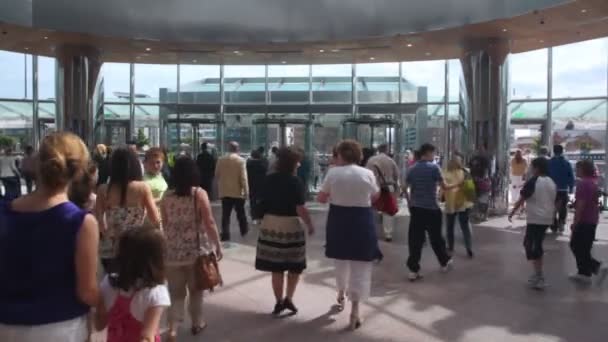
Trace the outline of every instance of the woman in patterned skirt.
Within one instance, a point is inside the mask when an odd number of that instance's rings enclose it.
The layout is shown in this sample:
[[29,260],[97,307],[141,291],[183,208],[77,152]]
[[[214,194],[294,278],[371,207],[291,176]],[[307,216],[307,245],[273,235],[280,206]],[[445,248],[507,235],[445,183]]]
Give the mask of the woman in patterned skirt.
[[[256,269],[261,271],[272,272],[272,285],[276,301],[273,315],[280,315],[286,308],[293,314],[297,313],[297,309],[293,303],[293,297],[301,274],[306,267],[306,231],[300,222],[300,218],[308,228],[308,234],[313,234],[314,228],[308,212],[305,206],[305,186],[295,174],[302,156],[294,148],[281,148],[277,154],[276,172],[271,174],[266,177],[261,199],[261,208],[264,214],[257,245]],[[285,273],[287,273],[287,289],[284,297],[284,287]]]
[[373,261],[382,259],[382,255],[379,249],[372,207],[372,203],[379,195],[379,189],[373,172],[358,165],[362,158],[362,150],[360,144],[352,140],[345,140],[338,145],[337,149],[338,157],[336,166],[330,169],[318,197],[320,203],[331,203],[327,220],[326,245],[326,256],[334,260],[338,291],[338,305],[342,311],[346,295],[352,303],[352,307],[349,328],[353,330],[359,328],[361,324],[359,316],[359,303],[367,298],[370,293]]

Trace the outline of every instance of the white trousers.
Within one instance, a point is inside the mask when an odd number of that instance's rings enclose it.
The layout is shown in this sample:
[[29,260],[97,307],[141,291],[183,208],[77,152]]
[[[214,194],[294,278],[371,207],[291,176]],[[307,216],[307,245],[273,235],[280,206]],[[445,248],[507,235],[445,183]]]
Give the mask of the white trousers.
[[382,214],[382,224],[384,233],[384,237],[388,239],[392,238],[393,230],[394,232],[395,222],[395,217],[387,214]]
[[78,318],[67,321],[49,324],[30,326],[20,326],[0,324],[0,341],[5,342],[36,342],[47,341],[52,342],[56,341],[67,342],[81,342],[86,341],[88,334],[86,315]]
[[335,260],[335,268],[338,291],[344,291],[351,301],[363,301],[369,297],[371,289],[371,283],[373,263],[369,262],[346,260]]
[[511,175],[511,182],[510,187],[511,197],[511,201],[512,203],[516,203],[519,199],[520,195],[520,192],[523,187],[524,183],[523,177],[519,176]]

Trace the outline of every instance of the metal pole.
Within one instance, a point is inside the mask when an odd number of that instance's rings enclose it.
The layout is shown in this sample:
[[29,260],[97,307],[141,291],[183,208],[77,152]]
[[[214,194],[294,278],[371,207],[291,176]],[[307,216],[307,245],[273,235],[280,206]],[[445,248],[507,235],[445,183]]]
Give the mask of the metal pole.
[[[264,84],[265,94],[265,106],[267,107],[269,103],[270,101],[270,97],[268,79],[268,73],[269,69],[268,64],[265,64]],[[266,107],[266,113],[268,110]]]
[[400,105],[403,101],[402,90],[402,62],[400,62],[398,63],[399,67],[399,71],[398,90],[399,92],[398,97],[398,101]]
[[[604,192],[608,194],[608,136],[608,102],[606,105],[606,115],[605,119],[606,123],[605,136],[604,148],[605,152],[604,167]],[[606,56],[607,84],[606,101],[608,101],[608,41],[606,41]],[[604,207],[608,206],[607,200],[605,196],[604,199]]]
[[358,86],[357,85],[357,79],[356,64],[354,63],[352,64],[351,65],[351,105],[352,103],[351,112],[351,116],[356,118],[357,114],[357,105],[358,101],[357,90]]
[[134,104],[135,88],[135,72],[134,63],[130,63],[130,82],[129,95],[130,93],[129,102],[129,130],[127,140],[133,139],[135,132],[135,108]]
[[224,154],[224,113],[225,109],[224,106],[225,100],[224,77],[224,64],[220,64],[220,77],[219,84],[220,96],[219,119],[217,125],[217,138],[219,149],[220,154]]
[[548,47],[548,52],[547,78],[547,114],[545,124],[545,143],[549,149],[551,149],[553,137],[553,130],[552,113],[553,109],[552,102],[552,83],[553,53],[552,47]]
[[180,144],[179,148],[181,149],[181,145],[182,141],[181,136],[181,109],[179,105],[180,101],[180,65],[178,62],[177,67],[177,76],[176,80],[177,84],[176,87],[177,95],[176,99],[177,105],[177,123],[176,130],[178,139],[178,143]]
[[449,117],[449,64],[448,60],[445,60],[444,71],[444,132],[444,162],[443,166],[446,166],[450,156],[451,151],[450,150],[450,140]]
[[27,67],[27,54],[24,54],[24,99],[27,99],[28,90],[28,86]]
[[313,82],[312,69],[312,64],[309,64],[309,89],[308,100],[309,108],[310,108],[313,102],[313,85],[312,87]]
[[32,119],[33,131],[31,144],[36,150],[40,140],[40,133],[38,127],[39,116],[39,112],[38,76],[38,56],[33,54],[32,65],[33,70],[32,75],[33,97],[33,102],[32,100],[33,108],[33,115]]
[[[60,58],[56,58],[55,63],[55,92],[56,96],[55,105],[55,127],[57,131],[62,131],[64,127],[65,116],[64,99],[65,88],[64,85],[65,81],[65,77],[64,73],[65,69],[61,62],[60,63]],[[35,128],[39,130],[39,127]]]

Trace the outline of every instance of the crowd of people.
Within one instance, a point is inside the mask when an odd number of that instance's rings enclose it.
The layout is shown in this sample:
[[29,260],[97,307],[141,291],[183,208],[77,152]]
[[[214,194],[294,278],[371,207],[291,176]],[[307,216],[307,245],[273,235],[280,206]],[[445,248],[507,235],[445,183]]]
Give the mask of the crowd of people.
[[[107,329],[108,342],[159,341],[161,315],[168,313],[167,341],[175,341],[187,307],[193,336],[202,332],[207,326],[202,313],[204,291],[197,280],[195,261],[201,255],[213,255],[219,261],[223,256],[223,242],[231,241],[230,216],[235,210],[242,237],[250,232],[245,203],[250,200],[250,216],[258,228],[254,268],[271,274],[275,316],[299,312],[294,299],[301,275],[307,267],[307,236],[318,230],[306,207],[308,195],[306,159],[302,150],[294,147],[275,148],[266,157],[263,148],[253,151],[248,161],[241,157],[238,143],[228,143],[227,154],[217,159],[204,143],[196,160],[188,155],[170,156],[159,148],[149,148],[141,160],[132,145],[111,150],[102,144],[95,147],[92,157],[81,139],[70,133],[54,133],[46,136],[28,162],[4,158],[0,166],[4,188],[22,174],[30,178],[36,190],[24,196],[11,192],[0,201],[0,299],[0,342],[56,341],[85,341],[94,330]],[[376,151],[364,150],[357,141],[344,140],[334,148],[331,162],[316,199],[328,205],[324,254],[334,263],[336,282],[336,305],[341,312],[350,300],[349,330],[356,330],[363,324],[359,305],[370,296],[374,263],[383,259],[376,228],[377,203],[383,198],[404,199],[410,212],[407,265],[412,283],[423,279],[420,262],[427,239],[443,273],[453,268],[455,223],[460,225],[468,258],[474,257],[469,218],[476,198],[486,192],[475,188],[487,177],[485,159],[474,159],[471,170],[464,167],[463,157],[455,153],[443,169],[436,163],[436,148],[424,143],[401,170],[383,144]],[[527,224],[523,247],[535,271],[529,280],[530,287],[540,290],[546,286],[543,270],[543,239],[548,228],[563,229],[566,219],[562,212],[563,197],[574,189],[574,172],[566,168],[560,147],[555,146],[553,159],[535,158],[529,167],[516,154],[511,171],[520,178],[518,196],[509,219],[525,205]],[[584,159],[576,164],[576,198],[570,245],[579,268],[571,279],[589,283],[594,275],[600,283],[608,274],[608,269],[591,254],[599,217],[598,190],[593,163]],[[384,240],[391,242],[397,224],[393,213],[382,211]],[[216,226],[211,204],[215,183],[221,204],[221,228]],[[444,212],[447,218],[447,244],[442,229]]]

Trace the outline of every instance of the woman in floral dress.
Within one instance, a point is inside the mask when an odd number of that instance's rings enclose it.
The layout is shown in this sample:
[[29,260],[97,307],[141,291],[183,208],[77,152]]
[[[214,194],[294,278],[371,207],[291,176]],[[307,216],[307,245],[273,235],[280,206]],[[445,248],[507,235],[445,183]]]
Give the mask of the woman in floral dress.
[[137,155],[125,148],[114,151],[111,158],[110,180],[108,184],[101,185],[98,190],[95,211],[99,224],[102,237],[100,244],[100,255],[104,269],[107,273],[111,273],[112,268],[111,264],[116,249],[115,242],[119,240],[120,234],[126,230],[143,225],[146,215],[152,224],[156,226],[160,226],[160,216],[156,207],[150,187],[143,181],[141,167]]
[[182,156],[177,159],[172,173],[174,189],[166,192],[160,204],[163,223],[163,228],[167,245],[167,277],[171,302],[171,306],[169,310],[169,341],[176,341],[179,322],[183,321],[186,293],[189,299],[188,309],[192,323],[191,331],[194,336],[207,327],[202,316],[203,292],[196,287],[194,273],[194,263],[199,253],[209,253],[214,252],[219,261],[222,256],[222,248],[207,192],[198,186],[200,180],[196,163],[188,156]]

